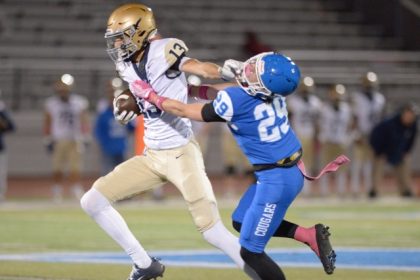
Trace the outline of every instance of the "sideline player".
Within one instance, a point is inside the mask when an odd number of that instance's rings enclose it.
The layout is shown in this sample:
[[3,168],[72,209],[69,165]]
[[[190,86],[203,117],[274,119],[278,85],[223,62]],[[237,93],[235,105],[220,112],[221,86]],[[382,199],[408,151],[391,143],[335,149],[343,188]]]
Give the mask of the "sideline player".
[[[302,79],[300,84],[297,89],[296,94],[288,96],[287,100],[289,115],[289,119],[294,130],[302,145],[302,149],[304,152],[302,158],[304,161],[307,168],[312,171],[315,169],[316,157],[318,156],[316,146],[319,129],[318,120],[322,104],[321,100],[317,97],[315,83],[312,77],[307,76]],[[313,194],[313,184],[306,182],[302,192],[305,195]]]
[[[293,232],[293,237],[298,240],[301,233],[307,240],[299,240],[308,243],[321,259],[327,273],[332,273],[334,269],[335,255],[328,241],[328,229],[320,225],[316,225],[325,233],[318,238],[323,239],[319,248],[315,237],[316,228],[305,229],[286,221],[282,223],[287,209],[302,189],[305,172],[300,160],[302,152],[300,143],[289,125],[285,101],[285,96],[292,93],[299,82],[300,72],[297,66],[287,57],[274,53],[262,53],[247,60],[240,69],[241,74],[236,78],[241,87],[229,87],[219,91],[216,98],[212,103],[202,104],[186,104],[157,94],[150,85],[140,80],[131,85],[134,94],[154,104],[160,109],[178,116],[206,122],[215,121],[226,122],[242,150],[253,165],[257,181],[242,198],[233,216],[235,228],[240,229],[241,257],[263,280],[286,279],[281,269],[264,251],[269,239],[277,233],[285,237],[291,237],[286,228]],[[200,91],[208,89],[201,87]]]
[[5,144],[3,140],[4,135],[15,130],[15,124],[10,115],[6,107],[5,103],[1,99],[2,92],[0,89],[0,203],[4,202],[7,189],[7,156]]
[[[240,255],[239,239],[226,229],[221,220],[212,187],[205,171],[202,154],[192,132],[190,121],[162,111],[152,104],[143,100],[138,100],[138,104],[144,116],[145,133],[144,138],[146,149],[143,155],[133,157],[116,167],[113,171],[97,180],[81,200],[81,206],[102,228],[110,236],[120,245],[131,258],[134,264],[129,280],[143,280],[152,279],[163,275],[164,267],[156,258],[151,258],[130,230],[121,215],[112,207],[112,203],[154,188],[167,181],[173,183],[181,193],[193,218],[194,223],[206,241],[225,252],[240,268],[245,270],[252,278],[255,273],[246,266]],[[108,20],[108,25],[105,35],[108,47],[107,51],[114,62],[121,78],[130,84],[140,79],[148,82],[163,96],[186,102],[188,97],[188,90],[185,72],[213,79],[221,78],[222,69],[215,64],[196,60],[186,56],[188,49],[182,40],[171,38],[162,38],[158,35],[152,10],[141,4],[124,4],[113,11]],[[120,113],[116,112],[116,119],[125,124],[137,116],[134,112],[124,111]],[[234,77],[231,71],[224,71],[231,76],[222,76],[230,80]]]
[[[382,120],[386,102],[384,95],[379,90],[379,79],[375,72],[367,72],[361,77],[361,89],[351,94],[351,105],[355,122],[354,121],[356,135],[353,147],[354,158],[351,171],[351,190],[354,196],[360,195],[361,175],[363,175],[363,184],[366,191],[372,186],[372,174],[373,152],[369,144],[369,137],[374,126]],[[368,192],[369,197],[374,197],[376,193],[372,192]]]
[[69,170],[69,179],[71,186],[71,190],[74,196],[79,200],[84,192],[81,182],[81,173],[84,145],[90,133],[90,121],[88,115],[88,102],[86,98],[73,92],[74,80],[73,76],[69,74],[64,74],[54,85],[55,95],[47,98],[45,102],[44,123],[44,142],[49,153],[51,153],[54,184],[52,188],[53,198],[54,202],[61,202],[63,197],[63,185],[67,166]]
[[[320,129],[319,136],[319,140],[321,148],[321,160],[323,165],[332,159],[338,154],[345,153],[353,140],[351,135],[352,121],[351,109],[346,99],[346,89],[344,85],[340,84],[334,84],[329,87],[327,99],[322,104],[319,119],[319,125]],[[335,180],[334,187],[336,187],[335,191],[340,198],[345,196],[347,184],[347,168],[343,168],[342,170],[334,174]],[[325,176],[320,181],[320,194],[323,196],[330,194],[329,187],[329,176]]]

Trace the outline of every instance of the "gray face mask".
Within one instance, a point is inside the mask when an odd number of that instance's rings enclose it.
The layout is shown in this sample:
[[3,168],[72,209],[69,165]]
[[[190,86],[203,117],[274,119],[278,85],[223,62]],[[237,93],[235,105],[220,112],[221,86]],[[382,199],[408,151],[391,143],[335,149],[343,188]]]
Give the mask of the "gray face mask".
[[128,59],[134,54],[138,51],[138,47],[132,42],[132,35],[135,30],[131,27],[122,31],[113,33],[106,33],[105,36],[107,47],[107,52],[110,57],[114,63],[120,62]]

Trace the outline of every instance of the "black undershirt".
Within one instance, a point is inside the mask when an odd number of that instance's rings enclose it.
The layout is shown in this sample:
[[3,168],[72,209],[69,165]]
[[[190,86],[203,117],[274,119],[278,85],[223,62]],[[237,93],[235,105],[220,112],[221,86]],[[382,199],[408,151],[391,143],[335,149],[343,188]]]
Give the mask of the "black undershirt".
[[204,105],[201,112],[202,119],[206,122],[226,122],[226,120],[222,118],[216,113],[212,102],[211,102]]

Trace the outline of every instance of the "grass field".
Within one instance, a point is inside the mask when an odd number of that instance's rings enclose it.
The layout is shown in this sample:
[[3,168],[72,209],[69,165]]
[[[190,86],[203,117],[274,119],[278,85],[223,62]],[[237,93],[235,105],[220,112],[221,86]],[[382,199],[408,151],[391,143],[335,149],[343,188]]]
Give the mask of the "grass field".
[[[287,218],[300,224],[308,226],[320,221],[332,227],[332,241],[335,247],[404,248],[420,248],[420,201],[398,200],[367,202],[334,201],[325,205],[325,201],[298,200],[289,212]],[[21,254],[35,252],[63,252],[122,251],[75,203],[58,206],[19,202],[0,207],[0,254]],[[136,201],[125,204],[121,204],[117,206],[136,236],[140,239],[147,250],[203,249],[212,249],[195,229],[188,213],[181,202],[157,204]],[[33,263],[31,262],[0,261],[0,279],[87,279],[92,280],[125,279],[131,269],[129,265],[104,264]],[[326,276],[321,268],[299,268],[285,267],[284,271],[289,279],[420,279],[420,272],[382,271],[374,270],[342,269],[338,267],[333,276]],[[237,269],[215,269],[175,267],[169,266],[165,274],[165,279],[183,280],[194,279],[248,279]],[[290,240],[274,238],[268,248],[305,247]],[[233,205],[221,202],[221,212],[226,225],[230,227],[230,215]]]

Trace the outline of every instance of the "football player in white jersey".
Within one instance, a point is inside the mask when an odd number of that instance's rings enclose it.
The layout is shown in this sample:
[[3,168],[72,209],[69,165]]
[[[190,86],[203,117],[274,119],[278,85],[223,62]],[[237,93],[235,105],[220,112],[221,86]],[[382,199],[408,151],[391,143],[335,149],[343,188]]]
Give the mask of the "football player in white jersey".
[[[337,154],[343,154],[347,149],[351,140],[350,134],[352,125],[352,117],[350,105],[345,100],[346,88],[341,84],[337,84],[330,87],[328,94],[328,100],[323,103],[320,116],[320,131],[319,138],[321,145],[321,159],[324,164],[337,156]],[[345,166],[344,168],[333,175],[336,177],[337,194],[341,196],[345,193],[346,187],[346,176],[347,170]],[[320,181],[320,189],[321,195],[327,195],[328,191],[328,176],[323,176]]]
[[[315,84],[312,77],[307,76],[303,78],[297,90],[297,94],[294,94],[287,97],[287,101],[290,114],[289,117],[293,128],[301,142],[304,153],[302,157],[308,169],[309,170],[313,171],[315,160],[315,146],[318,135],[318,117],[319,117],[322,104],[321,100],[315,95]],[[312,184],[310,181],[306,181],[302,193],[307,194],[311,193]]]
[[8,166],[6,149],[4,141],[4,135],[15,130],[15,126],[14,122],[10,116],[5,104],[1,99],[2,95],[2,91],[0,89],[0,204],[5,200],[5,196],[7,189],[7,168]]
[[55,90],[57,94],[48,98],[45,103],[44,132],[45,141],[48,151],[52,153],[53,177],[54,183],[53,190],[53,197],[56,203],[61,201],[62,197],[64,174],[67,164],[70,171],[70,179],[72,186],[72,192],[79,199],[83,193],[83,188],[80,181],[83,149],[85,140],[89,132],[88,101],[82,96],[72,93],[72,89],[74,78],[69,74],[64,74],[59,81],[55,82]]
[[351,174],[351,190],[354,195],[358,195],[360,191],[360,175],[363,171],[363,178],[364,188],[367,189],[371,187],[372,183],[372,160],[373,154],[368,142],[369,136],[373,127],[382,119],[385,105],[385,97],[378,90],[378,78],[375,72],[368,72],[362,76],[362,87],[360,91],[352,93],[351,98],[351,102],[354,118],[355,116],[355,124],[356,140],[353,147],[353,162]]
[[[156,258],[151,258],[129,229],[121,215],[112,207],[112,203],[151,189],[167,181],[173,183],[183,195],[194,222],[206,241],[225,252],[240,268],[245,270],[253,279],[253,271],[245,266],[240,254],[240,247],[238,239],[226,229],[221,220],[212,187],[205,172],[202,154],[192,132],[190,120],[178,117],[159,110],[157,106],[139,99],[138,104],[144,116],[145,133],[144,138],[146,149],[143,155],[134,157],[117,166],[113,171],[97,180],[81,200],[81,206],[125,251],[133,260],[133,268],[128,280],[142,280],[153,279],[163,275],[164,267]],[[115,63],[120,77],[130,84],[139,79],[149,82],[157,93],[186,103],[188,96],[188,89],[185,72],[207,78],[234,78],[233,72],[226,68],[221,68],[213,63],[201,62],[186,56],[187,48],[183,41],[173,38],[164,39],[158,35],[152,10],[141,4],[124,4],[113,11],[108,20],[108,25],[105,36],[108,46],[108,53]],[[137,116],[134,112],[124,111],[120,113],[116,112],[116,118],[125,124]]]

